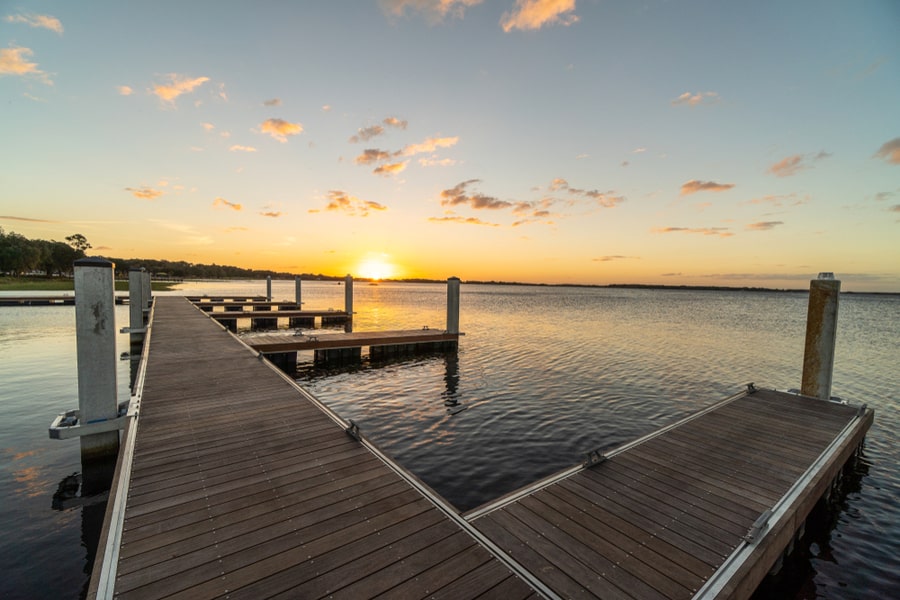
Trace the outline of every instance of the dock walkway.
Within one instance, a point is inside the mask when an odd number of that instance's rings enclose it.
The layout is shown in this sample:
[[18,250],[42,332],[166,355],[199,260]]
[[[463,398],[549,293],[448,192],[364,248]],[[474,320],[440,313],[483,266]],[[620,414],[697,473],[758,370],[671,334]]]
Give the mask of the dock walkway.
[[372,598],[641,598],[747,598],[794,537],[807,515],[861,443],[874,415],[871,410],[752,388],[671,426],[603,455],[592,453],[586,462],[462,516],[408,472],[390,460],[348,424],[182,297],[156,298],[139,378],[139,416],[126,430],[88,598]]

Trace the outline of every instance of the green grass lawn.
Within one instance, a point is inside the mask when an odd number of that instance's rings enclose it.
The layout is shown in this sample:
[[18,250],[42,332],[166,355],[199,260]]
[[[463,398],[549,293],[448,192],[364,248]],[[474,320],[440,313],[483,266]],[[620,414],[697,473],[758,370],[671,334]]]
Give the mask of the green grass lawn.
[[[74,280],[67,278],[17,277],[0,276],[0,291],[65,291],[69,292],[74,291]],[[151,282],[151,290],[156,291],[169,291],[178,283],[166,282]],[[128,281],[115,281],[115,291],[128,291]]]

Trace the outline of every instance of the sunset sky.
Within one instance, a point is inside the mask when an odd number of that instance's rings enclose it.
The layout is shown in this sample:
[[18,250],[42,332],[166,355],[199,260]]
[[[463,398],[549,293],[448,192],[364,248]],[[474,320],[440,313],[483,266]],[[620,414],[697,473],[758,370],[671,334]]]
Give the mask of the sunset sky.
[[560,0],[357,0],[344,2],[104,1],[0,2],[0,227],[32,238],[59,239],[79,231],[95,246],[89,253],[120,258],[157,258],[294,272],[586,284],[639,283],[804,287],[820,271],[834,271],[847,291],[900,291],[900,4],[895,0],[773,2]]

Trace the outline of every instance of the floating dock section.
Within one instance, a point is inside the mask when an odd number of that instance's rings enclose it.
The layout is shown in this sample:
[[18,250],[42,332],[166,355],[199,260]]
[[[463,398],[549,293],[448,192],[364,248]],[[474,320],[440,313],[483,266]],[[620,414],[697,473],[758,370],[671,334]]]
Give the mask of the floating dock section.
[[364,437],[355,424],[341,419],[248,346],[181,297],[157,297],[154,305],[132,406],[137,415],[126,427],[88,598],[495,598],[510,600],[530,598],[747,598],[793,540],[807,515],[859,447],[874,415],[870,409],[752,388],[677,423],[609,453],[591,452],[583,463],[463,516]]

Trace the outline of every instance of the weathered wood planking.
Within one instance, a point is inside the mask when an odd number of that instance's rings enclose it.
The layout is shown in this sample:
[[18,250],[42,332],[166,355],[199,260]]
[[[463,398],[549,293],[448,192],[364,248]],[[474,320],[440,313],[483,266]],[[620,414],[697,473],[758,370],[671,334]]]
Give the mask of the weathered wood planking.
[[232,311],[214,312],[206,313],[211,317],[219,321],[242,319],[281,318],[303,318],[326,317],[349,317],[348,313],[343,311],[331,310],[286,310],[268,311],[257,310],[253,311]]
[[[769,390],[758,390],[733,399],[593,465],[508,497],[507,502],[471,512],[472,523],[561,597],[666,599],[693,598],[699,591],[717,598],[745,598],[751,595],[827,487],[864,438],[873,418],[873,411]],[[777,511],[763,537],[751,544],[744,539],[759,515],[770,508]]]
[[259,359],[252,352],[181,297],[156,298],[124,523],[114,577],[116,598],[265,598],[370,597],[383,593],[389,597],[502,597],[509,600],[536,596],[530,588],[392,466],[349,435],[308,396]]

